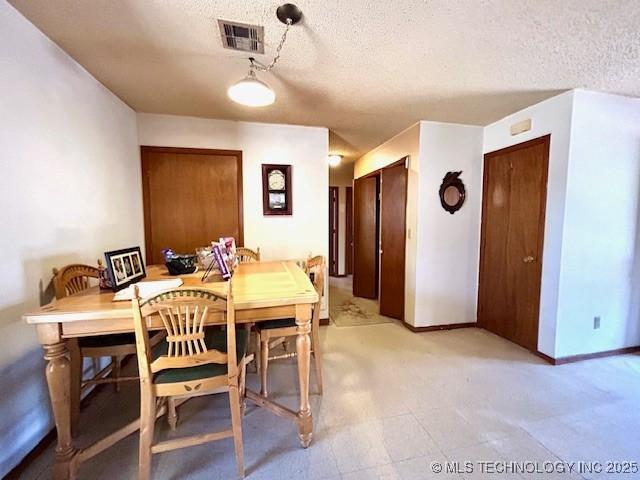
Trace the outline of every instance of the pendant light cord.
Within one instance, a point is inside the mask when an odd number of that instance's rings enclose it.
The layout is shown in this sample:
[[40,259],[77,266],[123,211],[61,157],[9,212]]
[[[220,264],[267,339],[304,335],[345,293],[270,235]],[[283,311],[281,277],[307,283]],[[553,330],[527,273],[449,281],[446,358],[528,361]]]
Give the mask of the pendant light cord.
[[265,66],[255,60],[253,57],[249,59],[251,63],[250,71],[255,70],[266,72],[271,71],[278,61],[280,57],[282,48],[286,40],[287,34],[292,24],[292,20],[288,17],[286,20],[286,27],[281,39],[277,47],[275,56],[269,65]]

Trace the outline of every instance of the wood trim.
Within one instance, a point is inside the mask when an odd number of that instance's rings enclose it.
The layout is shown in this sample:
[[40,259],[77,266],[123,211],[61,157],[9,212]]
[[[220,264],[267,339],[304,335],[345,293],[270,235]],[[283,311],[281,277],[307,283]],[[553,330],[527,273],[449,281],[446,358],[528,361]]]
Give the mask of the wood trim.
[[[531,352],[552,365],[560,365],[582,361],[607,357],[611,356],[640,353],[640,345],[624,348],[592,353],[555,358],[549,356],[539,351]],[[469,323],[451,324],[432,326],[420,327],[416,327],[403,321],[402,325],[409,330],[415,333],[431,332],[435,331],[448,330],[463,328],[482,328],[476,323]]]
[[501,155],[515,151],[517,151],[524,148],[528,148],[535,145],[540,144],[550,143],[551,134],[547,134],[530,140],[505,147],[501,149],[485,153],[484,158]]
[[448,324],[429,326],[416,327],[410,324],[403,320],[402,325],[409,330],[415,333],[429,332],[445,330],[450,330],[464,328],[473,328],[478,327],[477,323],[473,322],[454,324]]
[[[483,264],[482,260],[485,254],[485,248],[486,238],[485,231],[486,227],[487,203],[488,199],[486,193],[488,178],[486,166],[488,158],[528,148],[535,145],[542,144],[546,146],[546,153],[543,176],[544,181],[541,189],[542,199],[540,206],[541,212],[540,212],[538,228],[543,232],[538,241],[537,256],[541,265],[541,270],[544,259],[544,253],[543,249],[545,234],[545,224],[546,212],[549,162],[551,133],[543,136],[484,154],[483,165],[482,203],[481,222],[481,239],[479,261],[477,304],[476,320],[479,327],[484,328],[483,316],[482,312],[481,291],[483,287],[481,280],[483,277]],[[540,296],[542,281],[541,278],[539,284],[538,298],[536,338],[539,339],[540,313]],[[532,352],[536,353],[537,349]]]
[[151,210],[150,187],[148,171],[149,171],[149,161],[148,154],[155,151],[151,149],[158,147],[152,147],[140,146],[141,164],[142,191],[143,199],[143,212],[144,234],[144,242],[145,250],[144,255],[146,264],[149,265],[152,259],[152,239],[151,216]]
[[353,273],[353,187],[346,187],[345,190],[345,276]]
[[556,359],[553,358],[539,351],[534,351],[536,352],[531,352],[533,353],[537,356],[542,359],[548,363],[552,365],[556,365]]
[[328,318],[322,318],[324,319],[320,319],[319,322],[320,326],[326,326],[330,325],[330,319]]
[[[359,179],[371,177],[376,175],[380,175],[383,169],[397,166],[401,164],[405,164],[410,157],[409,155],[405,155],[400,159],[389,164],[381,167],[357,178]],[[408,165],[407,168],[408,171]]]
[[599,352],[555,358],[549,356],[538,351],[533,352],[538,356],[553,365],[560,365],[594,359],[602,358],[612,356],[629,354],[640,353],[640,345],[636,346],[622,348]]
[[143,197],[143,211],[145,242],[145,258],[147,264],[152,264],[150,254],[152,247],[151,219],[149,189],[150,189],[147,172],[149,168],[148,153],[174,153],[204,155],[235,156],[237,165],[238,215],[238,220],[239,238],[236,240],[238,245],[244,245],[244,220],[243,197],[243,155],[241,150],[234,150],[168,147],[150,146],[140,146],[141,158],[141,169]]
[[[329,275],[335,277],[339,276],[339,253],[340,249],[339,238],[339,225],[340,221],[339,198],[340,198],[339,187],[333,186],[329,186],[329,213],[330,223],[332,218],[335,226],[335,238],[330,227],[329,232],[329,263],[328,267]],[[335,202],[333,197],[335,193]]]

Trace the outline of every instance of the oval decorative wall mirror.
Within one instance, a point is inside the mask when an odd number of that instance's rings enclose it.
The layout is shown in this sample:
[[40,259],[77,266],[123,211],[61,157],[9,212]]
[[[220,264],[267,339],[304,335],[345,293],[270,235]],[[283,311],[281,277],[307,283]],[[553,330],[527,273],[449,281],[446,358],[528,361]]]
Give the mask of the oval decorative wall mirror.
[[439,190],[439,194],[442,207],[451,214],[453,214],[461,208],[465,200],[466,192],[464,184],[459,177],[462,171],[457,172],[448,172],[445,176]]

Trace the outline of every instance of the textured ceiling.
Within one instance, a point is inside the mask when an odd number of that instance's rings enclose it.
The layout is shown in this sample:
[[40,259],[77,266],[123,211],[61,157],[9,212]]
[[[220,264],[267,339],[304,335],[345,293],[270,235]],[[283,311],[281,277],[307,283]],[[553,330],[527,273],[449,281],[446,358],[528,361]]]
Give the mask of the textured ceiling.
[[292,27],[280,61],[272,73],[260,76],[275,89],[278,98],[273,106],[255,110],[237,105],[226,98],[226,88],[247,73],[247,54],[223,49],[216,20],[220,18],[260,24],[265,26],[266,55],[257,57],[264,63],[269,61],[284,27],[274,16],[279,2],[264,0],[9,0],[23,14],[136,111],[230,119],[326,126],[331,129],[331,149],[353,159],[420,119],[476,124],[486,124],[565,89],[580,87],[640,97],[640,2],[636,0],[380,0],[318,1],[296,0],[304,15],[303,23]]

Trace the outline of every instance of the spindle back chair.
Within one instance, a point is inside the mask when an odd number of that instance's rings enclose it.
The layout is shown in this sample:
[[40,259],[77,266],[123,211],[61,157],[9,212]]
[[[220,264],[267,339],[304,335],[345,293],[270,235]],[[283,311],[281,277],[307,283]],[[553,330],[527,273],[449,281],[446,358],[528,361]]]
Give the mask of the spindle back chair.
[[[269,362],[275,360],[296,357],[296,351],[288,352],[286,345],[287,337],[297,336],[297,326],[294,319],[282,319],[256,323],[257,338],[255,348],[257,353],[256,358],[261,379],[261,395],[268,397],[268,380],[267,375]],[[324,256],[319,255],[307,258],[303,269],[311,279],[318,296],[318,301],[313,305],[311,327],[312,353],[314,360],[317,387],[320,394],[323,392],[322,363],[319,332],[320,328],[320,312],[324,290],[326,266]],[[285,354],[269,356],[270,349],[280,344],[285,347]],[[274,338],[278,340],[272,342]]]
[[[111,335],[104,335],[68,340],[68,348],[71,354],[71,414],[73,428],[77,426],[82,392],[94,384],[113,383],[116,391],[120,390],[119,383],[125,381],[135,381],[139,377],[133,376],[121,377],[121,364],[124,356],[136,354],[135,336],[131,333]],[[56,299],[78,294],[98,284],[99,274],[99,268],[90,265],[78,264],[70,264],[59,269],[53,268],[53,282]],[[83,378],[84,358],[92,358],[94,366],[93,376],[87,379]],[[98,359],[103,357],[111,357],[111,362],[103,368],[99,367]],[[101,260],[97,263],[101,267]]]
[[[150,478],[152,454],[177,449],[230,437],[234,439],[236,458],[239,473],[244,477],[241,419],[241,402],[243,395],[245,370],[246,334],[244,329],[236,330],[234,305],[230,281],[226,295],[202,288],[184,287],[165,291],[144,300],[139,300],[135,285],[132,305],[137,346],[141,393],[141,413],[139,478],[143,480]],[[178,438],[154,443],[154,426],[157,407],[167,400],[170,424],[174,429],[177,421],[176,398],[182,400],[196,396],[225,392],[229,393],[232,422],[231,428],[223,431]],[[159,316],[166,332],[164,340],[154,348],[150,346],[148,324],[153,316]],[[216,327],[206,327],[207,322],[217,319],[227,327],[224,331]]]
[[236,247],[236,255],[239,259],[241,263],[245,263],[255,261],[260,261],[260,248],[258,247],[255,251],[249,248],[243,247]]

